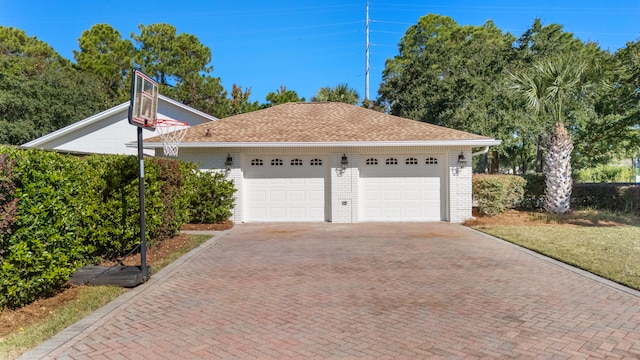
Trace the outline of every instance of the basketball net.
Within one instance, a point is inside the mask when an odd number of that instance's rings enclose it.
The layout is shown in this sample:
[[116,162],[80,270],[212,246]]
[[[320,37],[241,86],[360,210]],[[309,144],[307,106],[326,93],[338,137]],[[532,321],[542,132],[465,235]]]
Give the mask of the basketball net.
[[186,134],[190,124],[177,120],[167,119],[158,119],[156,125],[156,130],[159,134],[161,138],[163,146],[164,154],[166,156],[176,157],[178,154],[179,145]]

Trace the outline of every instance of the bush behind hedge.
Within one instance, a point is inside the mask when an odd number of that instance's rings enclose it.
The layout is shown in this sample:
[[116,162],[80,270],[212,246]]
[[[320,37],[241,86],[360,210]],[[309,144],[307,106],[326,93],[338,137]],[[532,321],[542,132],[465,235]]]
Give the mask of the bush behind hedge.
[[500,175],[474,174],[472,180],[473,195],[476,202],[479,213],[486,215],[496,215],[507,209],[515,207],[520,204],[523,199],[525,191],[526,180],[522,177],[510,175]]
[[[15,197],[15,192],[16,188],[15,181],[16,176],[14,172],[14,161],[8,160],[6,155],[0,153],[0,245],[3,243],[4,238],[11,234],[12,227],[15,220],[15,215],[17,208],[17,200]],[[2,259],[3,251],[2,245],[0,248],[0,260]]]
[[214,172],[200,172],[194,179],[194,193],[191,198],[192,220],[193,223],[216,223],[228,219],[231,215],[231,209],[233,208],[234,194],[236,190],[232,182],[225,180],[225,174]]
[[[16,207],[14,221],[6,236],[0,236],[0,307],[14,308],[55,292],[78,267],[95,261],[99,258],[113,258],[121,256],[135,248],[139,242],[138,164],[136,156],[96,155],[79,158],[74,156],[32,149],[25,150],[8,146],[0,146],[0,152],[12,165],[11,172],[15,186]],[[196,167],[178,160],[145,159],[145,201],[146,237],[150,246],[175,234],[183,224],[189,221],[196,182]],[[232,200],[215,203],[226,208],[217,211],[229,217]],[[234,188],[230,181],[219,179],[216,185]]]

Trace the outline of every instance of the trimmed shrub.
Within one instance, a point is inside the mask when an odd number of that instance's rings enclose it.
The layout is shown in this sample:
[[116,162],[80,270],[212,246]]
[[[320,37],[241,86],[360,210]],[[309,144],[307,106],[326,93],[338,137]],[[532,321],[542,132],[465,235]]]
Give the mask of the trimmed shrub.
[[13,234],[7,239],[4,257],[0,266],[0,306],[16,307],[52,293],[83,263],[87,252],[80,237],[79,219],[85,211],[85,198],[92,196],[86,178],[78,175],[84,170],[74,158],[56,153],[33,150],[18,150],[12,147],[7,154],[9,158],[15,161],[17,208]]
[[227,180],[224,174],[216,172],[198,172],[194,179],[194,192],[191,198],[191,222],[196,223],[214,223],[226,220],[231,216],[231,210],[234,206],[234,199],[233,195],[236,191],[232,181]]
[[[140,234],[139,222],[140,218],[138,194],[138,162],[135,156],[96,155],[79,158],[74,156],[33,149],[24,150],[9,146],[0,146],[0,270],[0,307],[15,308],[55,292],[77,268],[100,258],[115,258],[128,253],[139,244]],[[150,247],[175,234],[189,218],[191,212],[199,212],[217,221],[225,220],[231,215],[230,210],[233,206],[234,184],[220,175],[197,176],[194,165],[175,160],[147,159],[145,163],[145,204],[146,238]]]
[[545,183],[545,178],[544,174],[527,174],[521,176],[525,179],[526,183],[524,190],[524,195],[522,200],[519,205],[517,203],[517,208],[525,209],[530,210],[542,209],[544,207],[545,191],[546,184]]
[[496,215],[507,209],[516,207],[523,199],[526,180],[519,176],[507,175],[498,175],[474,174],[472,181],[472,186],[474,199],[477,203],[477,208],[480,213],[486,215]]

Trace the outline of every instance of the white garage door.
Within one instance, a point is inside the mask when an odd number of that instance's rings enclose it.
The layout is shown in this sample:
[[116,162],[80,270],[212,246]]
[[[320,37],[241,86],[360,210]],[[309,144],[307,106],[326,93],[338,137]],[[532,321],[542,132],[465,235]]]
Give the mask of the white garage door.
[[245,175],[247,191],[246,207],[247,211],[247,221],[267,222],[308,221],[325,221],[325,179],[328,172],[326,159],[319,157],[285,156],[261,156],[249,156],[245,167]]
[[360,212],[362,220],[367,221],[440,221],[444,219],[443,188],[442,184],[444,164],[441,156],[390,155],[388,156],[366,156],[361,159],[360,174],[360,187],[361,191]]

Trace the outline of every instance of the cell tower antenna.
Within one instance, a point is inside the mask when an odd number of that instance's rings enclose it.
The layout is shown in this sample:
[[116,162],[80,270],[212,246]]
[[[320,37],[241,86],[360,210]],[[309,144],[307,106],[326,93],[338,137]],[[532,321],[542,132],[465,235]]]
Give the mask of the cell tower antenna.
[[369,13],[369,0],[366,3],[366,48],[365,55],[366,59],[365,66],[365,100],[369,101],[369,68],[370,70],[369,63],[369,50],[370,46],[369,37],[369,28],[370,24]]

